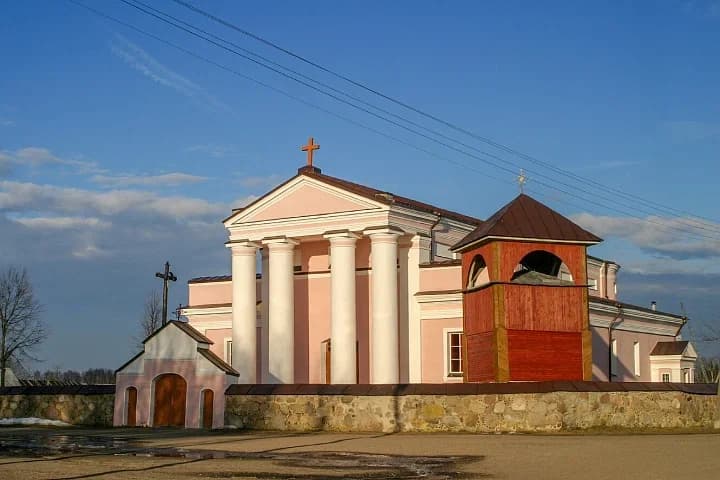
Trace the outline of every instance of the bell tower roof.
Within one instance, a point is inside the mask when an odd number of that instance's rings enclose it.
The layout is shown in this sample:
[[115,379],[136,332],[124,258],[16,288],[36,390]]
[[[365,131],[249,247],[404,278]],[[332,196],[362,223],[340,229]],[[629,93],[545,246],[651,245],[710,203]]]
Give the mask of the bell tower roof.
[[520,195],[499,210],[472,232],[452,247],[453,251],[461,251],[488,238],[506,238],[528,240],[556,241],[564,243],[593,244],[601,242],[600,238],[582,228],[562,215],[522,192]]

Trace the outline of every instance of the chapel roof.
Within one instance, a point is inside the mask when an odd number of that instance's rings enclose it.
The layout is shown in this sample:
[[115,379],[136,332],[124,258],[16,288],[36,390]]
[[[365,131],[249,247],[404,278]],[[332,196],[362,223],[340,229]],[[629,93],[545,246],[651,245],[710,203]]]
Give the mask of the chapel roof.
[[460,250],[469,245],[488,237],[499,237],[537,239],[584,243],[599,243],[601,239],[545,205],[525,194],[521,194],[499,210],[480,225],[472,232],[453,246],[451,250]]
[[146,343],[160,332],[169,326],[173,325],[181,329],[185,333],[199,343],[214,344],[214,342],[191,326],[187,322],[183,322],[175,320],[170,320],[165,325],[158,329],[146,338],[142,343],[144,344]]
[[651,356],[672,355],[682,355],[685,351],[689,343],[688,341],[671,341],[669,342],[657,342],[650,354]]
[[223,371],[227,374],[235,376],[239,376],[239,372],[213,352],[211,350],[202,348],[198,348],[196,351],[204,357],[214,365]]

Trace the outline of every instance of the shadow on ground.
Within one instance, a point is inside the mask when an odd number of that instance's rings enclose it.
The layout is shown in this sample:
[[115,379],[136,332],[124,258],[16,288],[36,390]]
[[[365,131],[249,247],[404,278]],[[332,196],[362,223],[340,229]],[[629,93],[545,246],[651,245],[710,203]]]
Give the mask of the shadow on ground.
[[[94,456],[114,457],[127,459],[134,457],[142,464],[142,458],[171,459],[171,462],[134,468],[129,467],[73,476],[58,476],[56,480],[79,480],[129,472],[143,472],[194,463],[193,476],[208,478],[223,478],[246,477],[268,480],[295,479],[310,480],[333,479],[414,479],[421,478],[431,480],[475,478],[487,478],[489,475],[468,474],[465,467],[483,460],[483,456],[410,456],[328,451],[294,452],[288,450],[311,446],[325,445],[345,441],[341,439],[320,444],[312,442],[312,435],[304,434],[272,435],[272,438],[295,437],[307,437],[307,443],[255,452],[226,451],[221,449],[205,450],[177,447],[149,447],[141,445],[144,439],[181,439],[189,434],[182,430],[149,430],[145,429],[96,431],[85,429],[59,431],[45,428],[13,428],[0,431],[0,466],[24,463],[61,461]],[[223,440],[223,433],[205,433],[193,432],[192,437],[207,436],[209,444],[220,444],[243,439]],[[246,460],[269,465],[265,471],[246,469]],[[215,460],[224,460],[223,469],[209,468],[205,471],[200,464],[210,465]]]

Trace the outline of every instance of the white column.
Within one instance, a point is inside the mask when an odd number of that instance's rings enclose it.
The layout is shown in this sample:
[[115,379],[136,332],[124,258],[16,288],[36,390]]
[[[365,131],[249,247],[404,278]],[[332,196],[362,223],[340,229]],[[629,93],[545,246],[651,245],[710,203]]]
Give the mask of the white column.
[[415,235],[412,239],[408,254],[408,267],[407,272],[408,294],[407,298],[408,302],[408,382],[413,383],[420,383],[422,379],[422,357],[421,334],[421,319],[420,306],[414,295],[420,291],[420,270],[419,265],[431,261],[431,239],[425,236]]
[[356,282],[355,251],[357,235],[349,232],[328,233],[324,237],[329,239],[331,247],[331,370],[331,384],[350,384],[357,383],[356,346],[357,337],[356,316]]
[[268,306],[269,326],[268,339],[269,343],[268,362],[268,383],[275,383],[290,384],[294,383],[294,287],[294,249],[297,242],[286,238],[269,240],[262,242],[269,248],[269,299]]
[[370,382],[376,384],[394,384],[399,382],[398,304],[398,294],[397,241],[399,233],[389,229],[371,230],[363,232],[371,238],[371,287],[372,307],[371,312],[372,320],[370,336],[371,340],[371,369]]
[[268,383],[269,335],[269,318],[268,314],[269,310],[269,261],[268,248],[266,247],[261,250],[262,258],[261,297],[261,377],[260,381],[263,383]]
[[258,245],[251,242],[242,241],[227,243],[232,253],[232,365],[240,374],[238,383],[256,383],[256,363],[257,359],[256,344],[256,287],[256,254]]

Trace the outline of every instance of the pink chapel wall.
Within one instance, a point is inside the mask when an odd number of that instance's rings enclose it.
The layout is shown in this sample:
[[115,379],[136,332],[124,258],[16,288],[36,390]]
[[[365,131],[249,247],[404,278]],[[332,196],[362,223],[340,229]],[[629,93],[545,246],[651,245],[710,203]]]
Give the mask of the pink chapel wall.
[[[675,337],[627,331],[614,329],[612,333],[613,339],[616,339],[618,352],[617,356],[618,376],[613,376],[613,381],[633,381],[650,382],[659,380],[651,378],[650,353],[658,341],[675,341]],[[608,329],[603,327],[591,327],[592,335],[593,367],[593,380],[602,381],[607,381],[608,364],[609,360],[608,349]],[[639,342],[640,348],[640,377],[634,374],[634,342]]]
[[123,426],[127,420],[126,401],[127,390],[130,386],[137,388],[136,422],[137,426],[152,426],[154,392],[153,383],[158,376],[167,373],[179,374],[187,383],[185,428],[200,428],[202,424],[201,413],[201,391],[208,389],[212,390],[214,394],[213,403],[213,428],[222,428],[224,424],[224,417],[225,403],[224,392],[228,385],[233,382],[223,373],[211,374],[200,374],[196,372],[197,360],[193,359],[182,360],[160,359],[153,358],[145,361],[143,373],[133,374],[120,374],[116,376],[116,393],[114,411],[114,426]]

